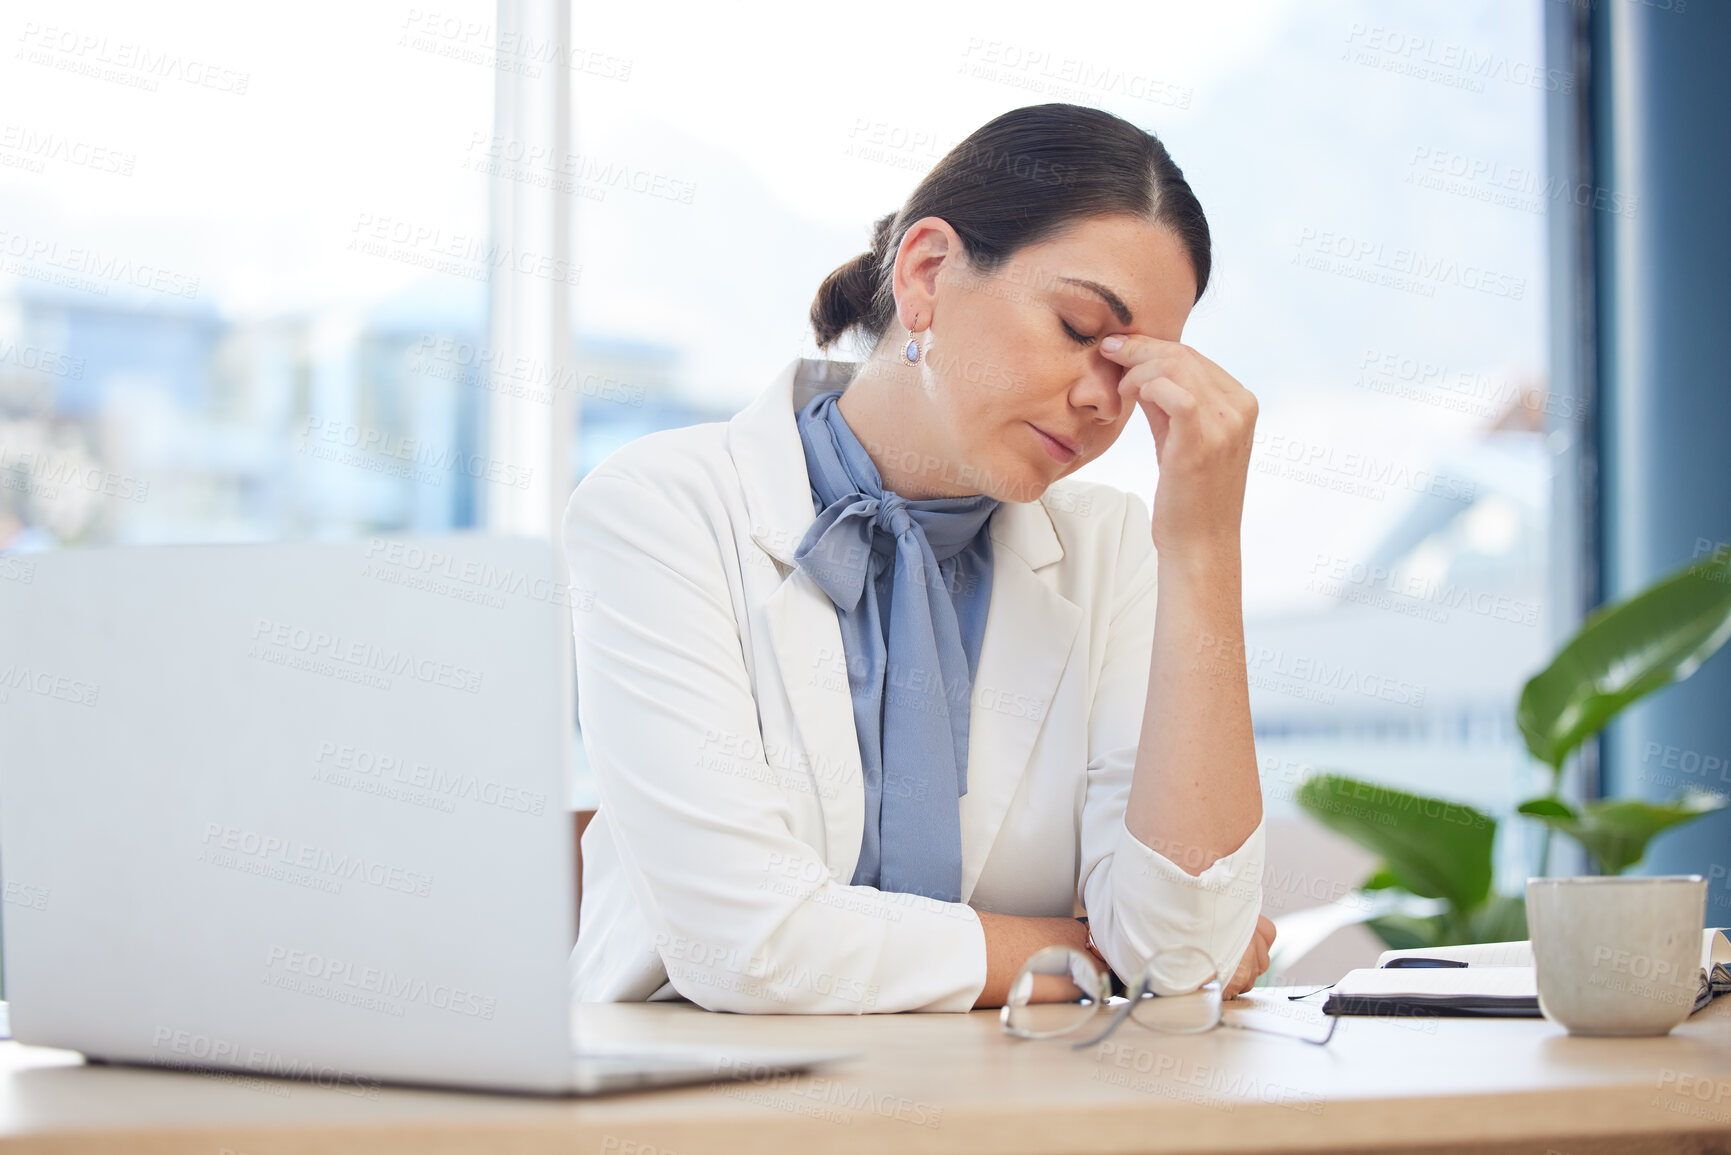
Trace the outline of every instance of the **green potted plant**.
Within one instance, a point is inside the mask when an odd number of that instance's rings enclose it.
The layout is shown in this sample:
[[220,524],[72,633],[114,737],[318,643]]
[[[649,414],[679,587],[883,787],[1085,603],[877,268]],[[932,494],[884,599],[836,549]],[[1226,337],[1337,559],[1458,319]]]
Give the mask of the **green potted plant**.
[[[1538,870],[1548,871],[1553,831],[1578,841],[1601,873],[1623,873],[1637,864],[1656,835],[1725,806],[1728,799],[1703,789],[1685,789],[1669,802],[1657,804],[1637,799],[1602,799],[1571,805],[1560,794],[1566,760],[1630,704],[1671,683],[1687,678],[1731,637],[1731,551],[1720,550],[1673,573],[1625,601],[1595,610],[1546,668],[1527,682],[1518,702],[1517,721],[1529,753],[1550,769],[1549,791],[1518,806],[1518,812],[1544,824]],[[1364,920],[1393,949],[1525,938],[1524,902],[1520,897],[1495,893],[1491,882],[1495,820],[1472,807],[1394,790],[1330,772],[1308,777],[1297,792],[1298,803],[1318,821],[1378,854],[1382,861],[1360,888],[1366,893],[1427,899]]]

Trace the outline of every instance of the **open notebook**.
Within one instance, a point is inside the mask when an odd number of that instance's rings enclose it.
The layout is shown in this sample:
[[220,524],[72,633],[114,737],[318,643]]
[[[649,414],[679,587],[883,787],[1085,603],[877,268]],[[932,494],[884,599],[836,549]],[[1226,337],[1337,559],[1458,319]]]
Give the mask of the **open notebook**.
[[[1326,1015],[1422,1015],[1512,1017],[1540,1017],[1531,942],[1524,941],[1382,952],[1376,967],[1349,971],[1333,988],[1323,1008]],[[1731,939],[1724,928],[1707,928],[1703,933],[1701,984],[1693,1011],[1698,1011],[1717,994],[1731,991]],[[1402,960],[1424,959],[1465,965],[1433,967],[1404,964]]]

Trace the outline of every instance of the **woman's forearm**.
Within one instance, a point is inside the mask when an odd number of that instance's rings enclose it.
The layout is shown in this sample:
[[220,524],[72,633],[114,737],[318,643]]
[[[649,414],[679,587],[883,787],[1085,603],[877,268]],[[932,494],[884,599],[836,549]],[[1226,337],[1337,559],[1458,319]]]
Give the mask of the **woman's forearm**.
[[[1056,945],[1070,946],[1087,951],[1087,926],[1073,918],[1057,918],[1014,916],[976,911],[985,937],[988,973],[985,985],[974,1005],[976,1009],[1003,1006],[1016,975],[1031,956],[1044,947]],[[1058,1001],[1074,997],[1076,988],[1057,976],[1042,976],[1036,980],[1032,1002]]]
[[1262,807],[1249,705],[1243,632],[1241,557],[1235,542],[1209,553],[1159,559],[1155,628],[1148,691],[1126,820],[1129,833],[1194,876],[1239,847],[1261,821]]

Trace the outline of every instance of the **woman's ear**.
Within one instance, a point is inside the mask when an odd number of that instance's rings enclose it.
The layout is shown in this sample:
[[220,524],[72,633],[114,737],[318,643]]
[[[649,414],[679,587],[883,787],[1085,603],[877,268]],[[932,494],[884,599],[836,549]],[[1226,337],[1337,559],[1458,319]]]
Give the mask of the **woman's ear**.
[[948,223],[939,217],[929,216],[915,221],[905,232],[895,258],[892,286],[896,302],[898,322],[903,328],[915,331],[929,327],[937,310],[939,272],[947,264],[965,263],[960,237]]

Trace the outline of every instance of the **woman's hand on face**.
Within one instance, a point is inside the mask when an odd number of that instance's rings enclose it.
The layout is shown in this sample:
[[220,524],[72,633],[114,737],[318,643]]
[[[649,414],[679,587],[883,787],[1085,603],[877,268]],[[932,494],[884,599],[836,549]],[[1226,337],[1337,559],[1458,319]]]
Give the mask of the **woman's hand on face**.
[[1265,916],[1259,915],[1251,943],[1243,956],[1235,973],[1222,990],[1222,997],[1226,999],[1235,998],[1253,986],[1257,978],[1267,971],[1270,964],[1270,950],[1276,935],[1276,929],[1272,921]]
[[1137,400],[1148,420],[1154,437],[1160,474],[1152,510],[1153,539],[1161,557],[1218,556],[1220,550],[1238,551],[1243,502],[1258,406],[1254,396],[1220,367],[1184,344],[1141,335],[1118,334],[1104,338],[1100,352],[1126,370],[1119,384],[1120,394]]

